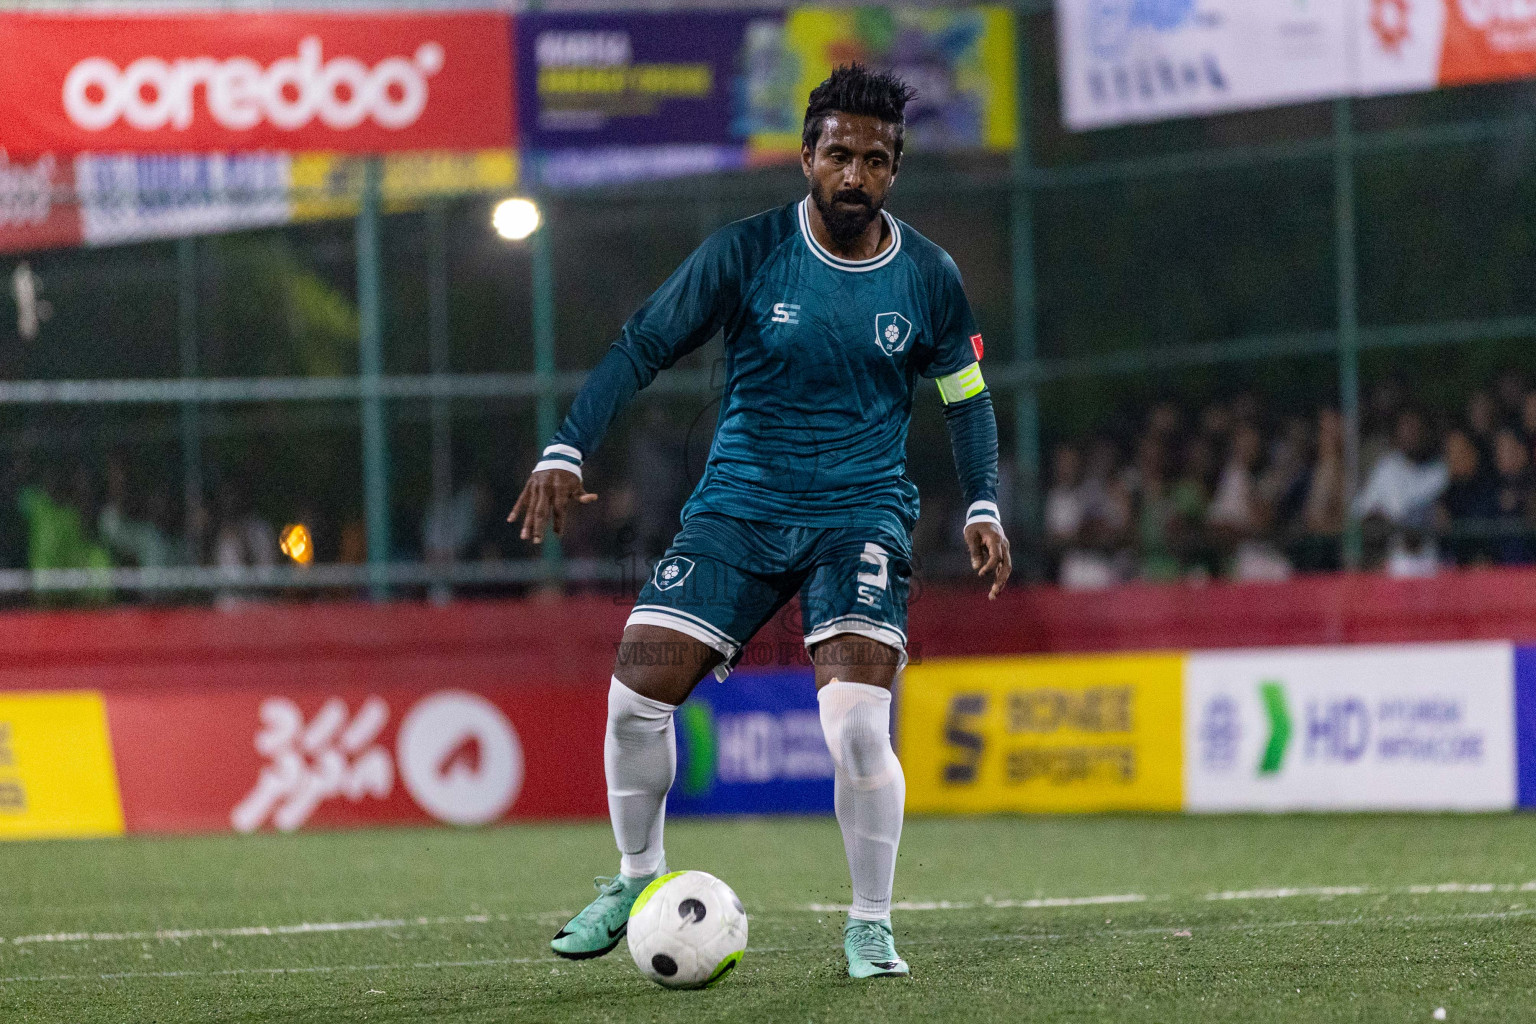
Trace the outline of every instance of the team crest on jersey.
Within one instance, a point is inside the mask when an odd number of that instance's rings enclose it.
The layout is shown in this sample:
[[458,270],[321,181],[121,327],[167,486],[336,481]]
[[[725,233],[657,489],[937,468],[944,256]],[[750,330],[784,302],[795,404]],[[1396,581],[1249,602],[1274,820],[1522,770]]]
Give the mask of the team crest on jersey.
[[653,577],[654,584],[658,590],[665,591],[682,585],[694,569],[695,563],[690,559],[680,556],[672,556],[657,563]]
[[905,347],[912,331],[912,323],[900,313],[895,312],[879,313],[876,318],[876,341],[887,355],[893,355],[902,351]]

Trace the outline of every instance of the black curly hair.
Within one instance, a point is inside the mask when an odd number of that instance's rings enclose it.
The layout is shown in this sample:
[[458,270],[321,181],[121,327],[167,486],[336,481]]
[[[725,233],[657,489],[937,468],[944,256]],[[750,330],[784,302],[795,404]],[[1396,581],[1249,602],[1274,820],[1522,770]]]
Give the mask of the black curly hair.
[[873,71],[856,61],[834,69],[829,77],[811,92],[805,116],[802,137],[803,144],[813,150],[819,141],[825,118],[835,112],[872,116],[896,126],[894,159],[899,162],[903,145],[905,106],[916,94],[916,90],[891,73]]

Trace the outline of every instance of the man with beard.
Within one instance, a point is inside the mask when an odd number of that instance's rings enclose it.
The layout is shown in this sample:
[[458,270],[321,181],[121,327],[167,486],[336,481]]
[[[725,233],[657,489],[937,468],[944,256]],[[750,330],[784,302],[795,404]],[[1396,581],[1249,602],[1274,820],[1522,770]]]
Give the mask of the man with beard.
[[539,544],[547,524],[560,532],[569,503],[596,500],[582,485],[581,469],[621,407],[661,371],[723,330],[727,378],[706,471],[682,513],[682,528],[639,596],[624,631],[610,687],[604,755],[612,825],[621,856],[619,874],[599,881],[599,897],[554,936],[552,950],[572,960],[602,956],[624,936],[630,908],[648,884],[667,873],[662,842],[664,803],[677,767],[672,714],[706,675],[724,678],[752,636],[798,593],[816,682],[821,722],[835,768],[835,804],[852,880],[852,904],[843,933],[850,977],[907,976],[910,968],[896,952],[889,914],[906,785],[890,741],[891,688],[904,663],[911,532],[918,515],[918,495],[905,473],[906,435],[918,377],[936,378],[968,507],[964,533],[973,567],[997,597],[1012,569],[996,503],[997,436],[994,415],[979,365],[983,347],[954,263],[945,252],[882,209],[902,158],[904,108],[913,93],[901,80],[854,65],[840,67],[811,93],[803,130],[802,165],[811,194],[799,201],[730,225],[714,233],[637,312],[581,390],[510,514],[526,539]]

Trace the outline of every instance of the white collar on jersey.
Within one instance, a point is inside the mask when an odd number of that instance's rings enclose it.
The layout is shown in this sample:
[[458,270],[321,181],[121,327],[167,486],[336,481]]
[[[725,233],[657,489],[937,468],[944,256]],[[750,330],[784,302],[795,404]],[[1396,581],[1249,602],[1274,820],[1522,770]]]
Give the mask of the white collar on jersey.
[[808,212],[810,200],[808,195],[798,206],[798,216],[801,233],[811,253],[824,263],[838,269],[851,272],[866,272],[878,269],[888,264],[898,253],[902,244],[902,236],[898,222],[885,210],[880,210],[891,233],[891,242],[884,251],[869,259],[856,261],[844,259],[833,254],[818,242],[811,231]]

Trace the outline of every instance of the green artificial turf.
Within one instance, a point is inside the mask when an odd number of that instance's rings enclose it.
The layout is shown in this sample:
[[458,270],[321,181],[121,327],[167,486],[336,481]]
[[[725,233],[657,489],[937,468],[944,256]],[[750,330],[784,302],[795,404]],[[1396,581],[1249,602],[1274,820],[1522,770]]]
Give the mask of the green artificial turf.
[[716,990],[667,992],[640,978],[623,945],[602,960],[571,964],[548,954],[547,937],[592,895],[590,876],[613,871],[612,841],[604,824],[526,826],[484,831],[408,830],[0,845],[0,1021],[112,1022],[471,1021],[1122,1021],[1195,1022],[1430,1021],[1441,1006],[1448,1021],[1536,1021],[1536,818],[1519,816],[1148,817],[914,819],[908,822],[898,870],[896,932],[914,979],[852,984],[842,972],[839,913],[814,907],[846,900],[846,870],[836,823],[821,819],[674,821],[668,825],[669,861],[714,872],[736,887],[751,915],[751,944],[741,967]]

